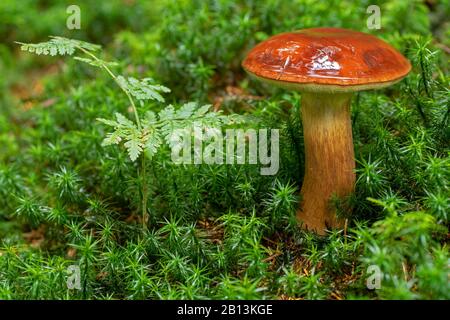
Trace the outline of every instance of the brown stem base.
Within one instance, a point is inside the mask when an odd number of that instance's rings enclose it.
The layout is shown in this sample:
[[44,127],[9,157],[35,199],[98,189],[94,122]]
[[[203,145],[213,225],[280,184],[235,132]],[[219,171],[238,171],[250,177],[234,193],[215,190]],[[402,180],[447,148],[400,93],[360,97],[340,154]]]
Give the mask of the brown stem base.
[[305,229],[312,230],[321,235],[325,234],[326,229],[342,227],[344,222],[336,216],[336,211],[330,204],[330,200],[334,195],[340,198],[350,195],[354,190],[355,178],[354,170],[355,166],[350,113],[351,94],[344,94],[302,93],[302,115],[305,149],[305,175],[301,191],[302,201],[301,206],[297,213],[297,217]]

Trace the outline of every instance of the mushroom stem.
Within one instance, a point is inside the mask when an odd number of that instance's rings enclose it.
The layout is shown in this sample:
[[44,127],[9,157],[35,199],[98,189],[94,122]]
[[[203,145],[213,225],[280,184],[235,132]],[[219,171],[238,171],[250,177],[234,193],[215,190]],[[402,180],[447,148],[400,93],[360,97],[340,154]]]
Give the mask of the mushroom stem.
[[326,229],[342,227],[343,221],[336,216],[336,210],[330,206],[331,196],[344,197],[349,195],[354,191],[355,177],[354,169],[355,165],[350,113],[351,93],[316,93],[304,92],[302,96],[302,109],[301,107],[305,149],[305,175],[301,191],[302,203],[296,217],[303,222],[303,227],[323,235]]

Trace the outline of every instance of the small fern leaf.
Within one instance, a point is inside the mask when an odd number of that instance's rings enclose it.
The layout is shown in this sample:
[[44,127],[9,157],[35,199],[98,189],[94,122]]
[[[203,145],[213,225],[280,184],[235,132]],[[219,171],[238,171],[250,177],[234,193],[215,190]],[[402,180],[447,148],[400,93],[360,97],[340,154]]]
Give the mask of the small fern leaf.
[[151,157],[153,157],[157,152],[162,143],[162,141],[161,137],[158,132],[153,132],[152,134],[147,137],[147,140],[145,145],[147,152],[147,154]]
[[119,126],[127,128],[136,128],[135,124],[130,120],[125,117],[125,116],[120,113],[115,113],[116,118],[119,125]]
[[77,49],[81,48],[88,51],[95,51],[101,48],[100,46],[96,45],[86,42],[78,40],[70,39],[62,37],[52,36],[49,41],[35,44],[30,44],[19,42],[15,42],[21,45],[21,50],[26,51],[40,55],[49,55],[53,56],[60,55],[73,55]]
[[51,42],[59,44],[63,46],[71,46],[75,48],[78,47],[78,48],[82,48],[89,51],[97,51],[101,49],[101,46],[87,42],[79,40],[66,38],[57,36],[50,36],[51,40],[48,42]]
[[175,115],[175,111],[173,106],[171,105],[169,105],[158,113],[159,119],[161,121],[166,121],[171,120],[173,119]]
[[143,148],[141,141],[138,139],[133,139],[135,138],[128,140],[124,145],[128,152],[130,158],[133,162],[138,158],[142,151],[142,146]]
[[122,140],[121,133],[120,131],[115,131],[111,133],[108,133],[105,139],[103,140],[102,145],[103,146],[107,146],[115,144],[119,144]]
[[194,116],[198,117],[203,116],[210,110],[211,106],[212,105],[205,105],[196,110]]
[[146,127],[150,127],[156,124],[157,120],[157,116],[156,116],[155,112],[151,111],[147,111],[143,120],[142,121],[143,126]]
[[175,117],[181,119],[187,119],[191,117],[197,107],[197,103],[193,102],[189,102],[180,107],[181,108],[177,110]]
[[170,92],[170,89],[160,85],[151,84],[151,79],[147,78],[140,80],[132,77],[126,78],[122,76],[118,76],[117,81],[123,90],[127,92],[134,97],[139,100],[155,100],[160,102],[164,102],[164,98],[162,97],[161,93]]
[[90,65],[101,68],[106,66],[109,67],[116,66],[119,64],[116,62],[105,61],[100,59],[95,60],[87,58],[84,58],[76,56],[74,59],[79,61],[84,62]]
[[115,127],[119,127],[119,123],[115,121],[101,118],[97,118],[96,120],[108,126]]

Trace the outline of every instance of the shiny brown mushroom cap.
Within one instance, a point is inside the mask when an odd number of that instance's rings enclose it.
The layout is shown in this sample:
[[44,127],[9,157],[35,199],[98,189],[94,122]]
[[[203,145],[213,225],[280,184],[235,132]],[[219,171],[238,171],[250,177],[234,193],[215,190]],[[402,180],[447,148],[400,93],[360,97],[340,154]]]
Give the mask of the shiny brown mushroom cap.
[[400,53],[388,44],[372,35],[351,30],[336,28],[314,28],[276,35],[257,45],[249,52],[242,65],[247,72],[262,80],[276,85],[299,90],[310,91],[335,92],[347,92],[385,87],[398,81],[407,75],[411,68],[409,61]]

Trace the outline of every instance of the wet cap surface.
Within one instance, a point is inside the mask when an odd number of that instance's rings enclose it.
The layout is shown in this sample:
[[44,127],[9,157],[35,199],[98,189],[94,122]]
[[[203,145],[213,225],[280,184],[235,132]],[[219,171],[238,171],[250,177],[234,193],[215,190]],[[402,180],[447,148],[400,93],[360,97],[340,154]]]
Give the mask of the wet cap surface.
[[246,71],[260,78],[276,81],[300,84],[313,84],[317,86],[356,86],[360,85],[366,88],[375,87],[381,83],[389,83],[400,79],[407,75],[411,68],[410,62],[395,49],[385,42],[369,34],[350,30],[335,28],[314,28],[276,35],[254,47],[248,54],[242,65]]

